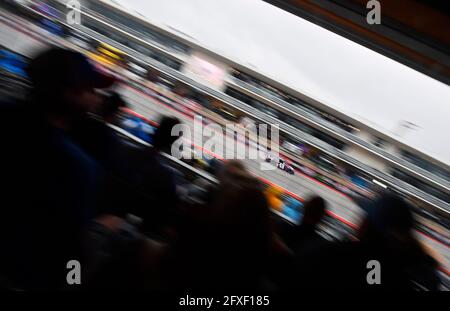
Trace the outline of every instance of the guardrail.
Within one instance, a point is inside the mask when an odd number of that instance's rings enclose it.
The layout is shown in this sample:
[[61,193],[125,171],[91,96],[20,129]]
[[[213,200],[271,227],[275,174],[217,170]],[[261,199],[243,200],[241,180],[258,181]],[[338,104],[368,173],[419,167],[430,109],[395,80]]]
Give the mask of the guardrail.
[[160,44],[155,42],[151,42],[150,39],[145,40],[139,37],[144,35],[132,29],[126,28],[125,27],[126,31],[111,24],[106,21],[98,15],[98,13],[91,10],[85,7],[83,7],[81,12],[82,16],[86,17],[99,23],[109,28],[113,29],[117,32],[128,37],[150,49],[166,56],[173,60],[183,63],[186,61],[185,57],[174,51],[168,51],[171,49]]

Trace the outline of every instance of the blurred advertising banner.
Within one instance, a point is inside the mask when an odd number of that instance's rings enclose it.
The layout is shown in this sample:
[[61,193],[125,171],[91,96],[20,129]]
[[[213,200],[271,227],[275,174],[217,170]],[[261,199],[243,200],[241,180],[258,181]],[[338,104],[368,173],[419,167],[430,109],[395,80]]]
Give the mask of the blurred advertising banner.
[[194,52],[190,57],[186,64],[183,68],[183,73],[195,80],[208,86],[218,90],[224,90],[225,84],[225,78],[228,71],[228,66],[218,61],[211,58],[205,54],[198,52]]

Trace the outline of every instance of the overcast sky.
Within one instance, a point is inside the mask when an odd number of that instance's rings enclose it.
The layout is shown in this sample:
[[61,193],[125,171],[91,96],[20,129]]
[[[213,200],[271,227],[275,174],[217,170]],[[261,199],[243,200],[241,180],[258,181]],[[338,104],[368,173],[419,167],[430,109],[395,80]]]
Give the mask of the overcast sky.
[[[450,87],[355,43],[298,17],[258,0],[115,0],[142,14],[151,22],[165,28],[175,28],[194,38],[196,42],[211,50],[262,73],[340,111],[406,143],[450,165],[450,144],[447,143],[450,132]],[[419,129],[407,131],[402,138],[395,136],[403,119],[418,125]]]

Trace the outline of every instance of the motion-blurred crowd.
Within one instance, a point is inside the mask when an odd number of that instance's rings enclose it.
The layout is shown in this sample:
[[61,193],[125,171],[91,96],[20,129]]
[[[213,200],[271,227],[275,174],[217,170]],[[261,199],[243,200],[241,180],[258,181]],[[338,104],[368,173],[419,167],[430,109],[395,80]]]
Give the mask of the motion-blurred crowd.
[[[60,49],[50,49],[34,58],[26,70],[34,88],[25,102],[1,102],[2,149],[0,165],[2,177],[0,231],[0,287],[12,290],[88,289],[199,290],[251,289],[262,290],[294,290],[300,288],[312,288],[385,290],[439,289],[437,263],[425,250],[413,233],[414,222],[410,206],[404,200],[388,192],[363,206],[366,214],[359,228],[357,239],[336,242],[325,239],[318,229],[327,208],[325,200],[317,196],[306,200],[301,224],[293,226],[273,217],[260,181],[249,173],[241,162],[231,160],[215,168],[219,184],[200,188],[198,184],[189,184],[162,154],[169,151],[176,137],[171,136],[171,128],[181,121],[165,117],[152,137],[152,147],[130,143],[107,124],[116,124],[124,103],[120,96],[106,91],[115,80],[97,72],[82,54]],[[69,260],[77,260],[81,265],[81,285],[68,285],[67,280]],[[370,285],[368,281],[368,263],[376,259],[381,265],[381,284]],[[179,190],[182,184],[184,188],[183,196]]]

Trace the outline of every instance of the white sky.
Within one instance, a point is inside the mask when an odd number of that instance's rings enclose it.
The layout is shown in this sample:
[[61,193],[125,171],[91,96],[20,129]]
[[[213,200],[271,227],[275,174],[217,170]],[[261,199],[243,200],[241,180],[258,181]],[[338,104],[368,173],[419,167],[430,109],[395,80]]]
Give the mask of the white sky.
[[[437,159],[450,165],[450,144],[446,143],[446,133],[450,133],[450,87],[440,82],[309,22],[259,0],[115,0],[147,17],[150,22],[165,28],[175,28],[194,38],[197,43],[217,53],[249,67],[375,128]],[[395,135],[399,128],[399,124],[403,119],[420,126],[417,130],[408,130],[402,138]]]

